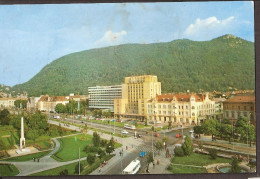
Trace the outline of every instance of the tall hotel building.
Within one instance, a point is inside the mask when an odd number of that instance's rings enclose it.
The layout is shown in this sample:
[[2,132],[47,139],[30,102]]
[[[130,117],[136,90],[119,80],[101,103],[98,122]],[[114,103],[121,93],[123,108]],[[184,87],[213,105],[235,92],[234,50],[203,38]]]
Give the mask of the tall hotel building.
[[120,99],[115,99],[114,102],[114,113],[115,117],[120,118],[129,118],[144,119],[146,116],[147,108],[146,110],[147,106],[146,104],[149,99],[156,97],[156,95],[160,95],[161,93],[161,83],[157,81],[157,76],[151,75],[146,75],[142,76],[135,76],[127,77],[125,78],[125,82],[122,86],[122,98]]
[[122,98],[122,85],[116,85],[114,86],[102,86],[90,87],[88,88],[89,100],[89,108],[100,109],[106,109],[111,110],[112,113],[114,110],[114,99],[121,98]]

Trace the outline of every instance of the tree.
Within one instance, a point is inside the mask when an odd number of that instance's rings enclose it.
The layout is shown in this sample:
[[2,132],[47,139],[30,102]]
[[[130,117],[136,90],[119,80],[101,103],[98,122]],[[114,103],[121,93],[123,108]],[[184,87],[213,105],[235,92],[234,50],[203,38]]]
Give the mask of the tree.
[[109,155],[114,151],[114,147],[108,144],[110,144],[109,142],[106,147],[106,153],[110,154]]
[[97,116],[100,117],[102,116],[102,110],[100,108],[97,112]]
[[106,155],[104,151],[100,148],[99,147],[98,153],[100,161],[105,155]]
[[168,129],[171,129],[172,127],[172,121],[170,119],[168,122]]
[[25,100],[15,100],[14,102],[14,106],[18,108],[21,108],[26,109],[27,107],[27,102],[29,101]]
[[185,155],[190,155],[193,151],[193,143],[189,135],[187,135],[183,144],[182,147],[183,150]]
[[240,169],[238,158],[236,157],[232,159],[230,173],[240,173],[241,171],[241,167]]
[[61,103],[60,103],[56,105],[55,110],[57,113],[65,113],[66,111],[66,106]]
[[94,146],[97,147],[100,145],[100,137],[97,132],[93,132],[93,136],[92,141]]
[[154,160],[152,152],[149,152],[147,155],[146,161],[147,163],[147,171],[148,171],[150,163],[154,162]]
[[78,162],[77,165],[75,167],[74,174],[79,174],[79,168],[81,172],[83,169],[83,165],[80,165]]
[[93,154],[89,154],[87,157],[87,162],[90,164],[88,165],[92,165],[95,161],[96,157],[97,156]]
[[3,125],[8,125],[10,121],[9,114],[10,114],[8,110],[7,109],[3,109],[0,113],[0,124]]
[[29,139],[33,140],[35,143],[36,138],[40,137],[39,136],[38,131],[39,130],[31,129],[26,133],[26,137]]
[[158,150],[158,154],[159,156],[159,152],[164,148],[163,142],[161,141],[157,141],[155,144],[156,150]]
[[222,124],[221,128],[221,132],[223,137],[229,140],[229,143],[231,143],[232,133],[232,126],[229,124]]
[[145,126],[149,125],[148,124],[147,119],[145,119]]
[[106,147],[106,153],[108,153],[110,155],[115,149],[115,142],[113,138],[114,137],[112,137]]
[[215,149],[210,149],[209,151],[209,155],[210,155],[212,159],[216,159],[217,157],[217,150]]
[[59,174],[60,176],[64,176],[68,175],[68,169],[64,169],[66,170],[62,170]]
[[199,135],[199,139],[200,137],[200,135],[203,134],[203,131],[201,126],[194,126],[194,128],[193,129],[195,134],[198,135]]
[[209,134],[212,135],[212,141],[214,140],[214,136],[215,136],[218,134],[218,130],[217,130],[219,127],[219,122],[217,120],[211,119],[209,120],[207,120],[202,123],[202,127],[203,131],[205,134]]
[[174,153],[175,155],[180,157],[184,156],[184,152],[182,147],[175,147],[174,149]]

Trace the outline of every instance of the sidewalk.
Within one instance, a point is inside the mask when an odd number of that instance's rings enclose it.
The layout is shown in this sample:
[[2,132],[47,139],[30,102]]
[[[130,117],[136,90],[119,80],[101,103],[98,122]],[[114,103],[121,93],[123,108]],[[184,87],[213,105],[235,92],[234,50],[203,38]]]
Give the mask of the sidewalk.
[[[159,155],[155,155],[154,160],[155,165],[154,167],[152,163],[150,163],[149,168],[150,173],[148,174],[171,174],[171,172],[167,171],[167,167],[170,165],[171,161],[171,159],[167,158],[166,159],[165,151],[164,149],[160,151]],[[147,174],[146,169],[147,169],[147,165],[142,172],[142,174]],[[175,146],[170,146],[168,147],[169,151],[174,151],[173,150],[173,147]],[[158,158],[160,162],[158,166],[157,164]],[[173,154],[170,152],[171,156]]]

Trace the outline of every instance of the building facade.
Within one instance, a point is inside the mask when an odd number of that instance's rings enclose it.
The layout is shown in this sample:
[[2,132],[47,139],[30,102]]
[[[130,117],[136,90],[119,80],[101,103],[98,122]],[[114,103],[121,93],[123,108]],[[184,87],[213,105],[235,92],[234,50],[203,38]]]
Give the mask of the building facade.
[[240,116],[244,116],[248,118],[251,122],[255,124],[255,96],[253,95],[237,95],[239,96],[234,96],[231,98],[223,102],[224,112],[224,118],[226,118],[232,120],[237,120]]
[[204,94],[168,94],[158,95],[147,103],[147,117],[148,121],[157,121],[166,122],[171,121],[175,124],[180,125],[197,125],[201,123],[205,119],[213,117],[215,113],[215,102],[209,98],[208,93]]
[[67,105],[65,104],[69,103],[69,96],[57,96],[51,97],[47,95],[43,96],[41,96],[37,104],[37,107],[39,111],[55,112],[55,108],[57,104],[60,104]]
[[223,98],[219,97],[220,98],[214,98],[215,104],[215,113],[216,119],[223,119],[224,115],[224,113],[223,102],[227,99]]
[[89,100],[89,108],[96,109],[106,109],[111,110],[112,113],[114,110],[114,99],[122,98],[122,85],[115,85],[113,86],[102,86],[90,87],[88,88]]
[[145,75],[141,76],[135,76],[127,77],[125,78],[125,82],[122,86],[122,98],[120,99],[115,99],[114,102],[114,113],[115,117],[120,118],[128,118],[143,119],[146,117],[147,109],[147,101],[157,96],[156,95],[161,95],[161,84],[162,83],[158,82],[157,76],[151,75]]
[[14,108],[15,107],[14,102],[17,100],[27,100],[27,98],[15,98],[9,97],[11,98],[0,98],[0,108]]

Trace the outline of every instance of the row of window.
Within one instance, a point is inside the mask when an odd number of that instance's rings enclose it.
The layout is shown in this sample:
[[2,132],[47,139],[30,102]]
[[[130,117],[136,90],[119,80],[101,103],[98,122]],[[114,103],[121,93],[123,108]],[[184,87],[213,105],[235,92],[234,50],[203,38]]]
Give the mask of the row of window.
[[223,107],[227,110],[231,110],[232,108],[232,110],[236,109],[240,110],[253,110],[253,106],[239,106],[236,108],[234,107],[236,106],[232,106],[226,105]]

